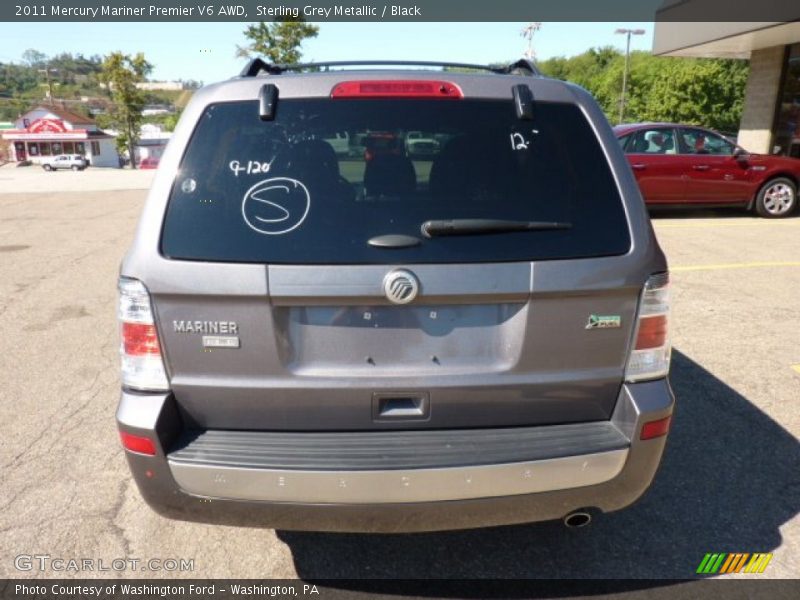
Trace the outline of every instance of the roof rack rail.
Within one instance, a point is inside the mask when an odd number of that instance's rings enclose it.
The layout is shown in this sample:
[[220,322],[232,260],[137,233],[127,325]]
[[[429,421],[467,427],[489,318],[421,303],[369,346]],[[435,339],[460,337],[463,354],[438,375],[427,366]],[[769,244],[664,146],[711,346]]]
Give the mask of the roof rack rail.
[[502,72],[505,74],[513,74],[516,72],[521,72],[525,71],[529,74],[535,76],[542,75],[532,59],[522,58],[502,68]]
[[383,60],[347,61],[319,62],[291,64],[270,64],[259,58],[253,58],[240,73],[240,77],[254,77],[259,75],[262,71],[272,75],[277,75],[290,71],[298,71],[308,69],[328,69],[332,67],[371,66],[411,66],[457,68],[486,71],[498,74],[512,74],[525,72],[530,75],[535,76],[542,75],[531,59],[521,59],[506,66],[497,66],[450,62],[413,61]]

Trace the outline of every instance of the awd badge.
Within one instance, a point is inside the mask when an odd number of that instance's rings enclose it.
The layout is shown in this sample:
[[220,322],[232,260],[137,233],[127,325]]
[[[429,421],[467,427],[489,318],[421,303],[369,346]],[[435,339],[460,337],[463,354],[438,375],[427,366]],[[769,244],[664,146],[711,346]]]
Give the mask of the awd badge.
[[585,329],[615,328],[619,328],[621,325],[621,317],[617,315],[595,315],[593,314],[589,316]]

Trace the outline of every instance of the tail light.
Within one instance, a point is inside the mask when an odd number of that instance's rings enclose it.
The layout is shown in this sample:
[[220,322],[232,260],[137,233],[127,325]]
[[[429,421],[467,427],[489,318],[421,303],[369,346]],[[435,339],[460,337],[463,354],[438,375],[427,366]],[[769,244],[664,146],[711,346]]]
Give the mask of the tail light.
[[635,340],[626,366],[625,377],[626,381],[631,382],[661,378],[668,374],[670,362],[671,348],[668,331],[670,302],[668,273],[660,273],[650,277],[644,287],[639,307]]
[[383,98],[392,97],[397,98],[458,99],[463,98],[463,93],[457,85],[446,81],[422,80],[369,80],[365,81],[348,81],[337,84],[331,92],[331,98]]
[[119,432],[122,444],[125,449],[137,453],[152,456],[156,456],[156,449],[153,440],[147,437],[134,435],[123,431]]
[[646,440],[653,439],[667,435],[670,427],[672,416],[645,423],[642,427],[640,435],[640,440]]
[[122,383],[125,387],[147,391],[168,391],[169,387],[151,307],[149,294],[145,286],[139,281],[120,277],[118,287],[119,295],[118,318],[120,322],[121,340],[120,350]]

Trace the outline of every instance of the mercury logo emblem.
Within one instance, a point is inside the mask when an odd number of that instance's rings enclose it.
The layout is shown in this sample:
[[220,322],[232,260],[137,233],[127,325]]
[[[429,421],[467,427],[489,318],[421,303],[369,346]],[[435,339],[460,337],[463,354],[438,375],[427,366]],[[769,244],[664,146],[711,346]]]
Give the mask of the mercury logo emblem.
[[416,277],[408,271],[402,270],[396,270],[389,273],[385,278],[383,284],[384,292],[387,298],[392,302],[396,304],[407,304],[413,301],[416,297],[419,291],[419,283]]

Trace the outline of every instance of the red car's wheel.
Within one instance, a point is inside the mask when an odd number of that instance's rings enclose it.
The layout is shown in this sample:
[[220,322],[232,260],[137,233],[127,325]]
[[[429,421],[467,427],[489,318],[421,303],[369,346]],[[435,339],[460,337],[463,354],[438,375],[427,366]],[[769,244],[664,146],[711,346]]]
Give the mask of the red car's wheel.
[[759,192],[757,196],[755,205],[756,211],[760,216],[767,218],[778,218],[785,217],[792,213],[797,205],[797,188],[794,182],[788,178],[780,177],[766,182]]

